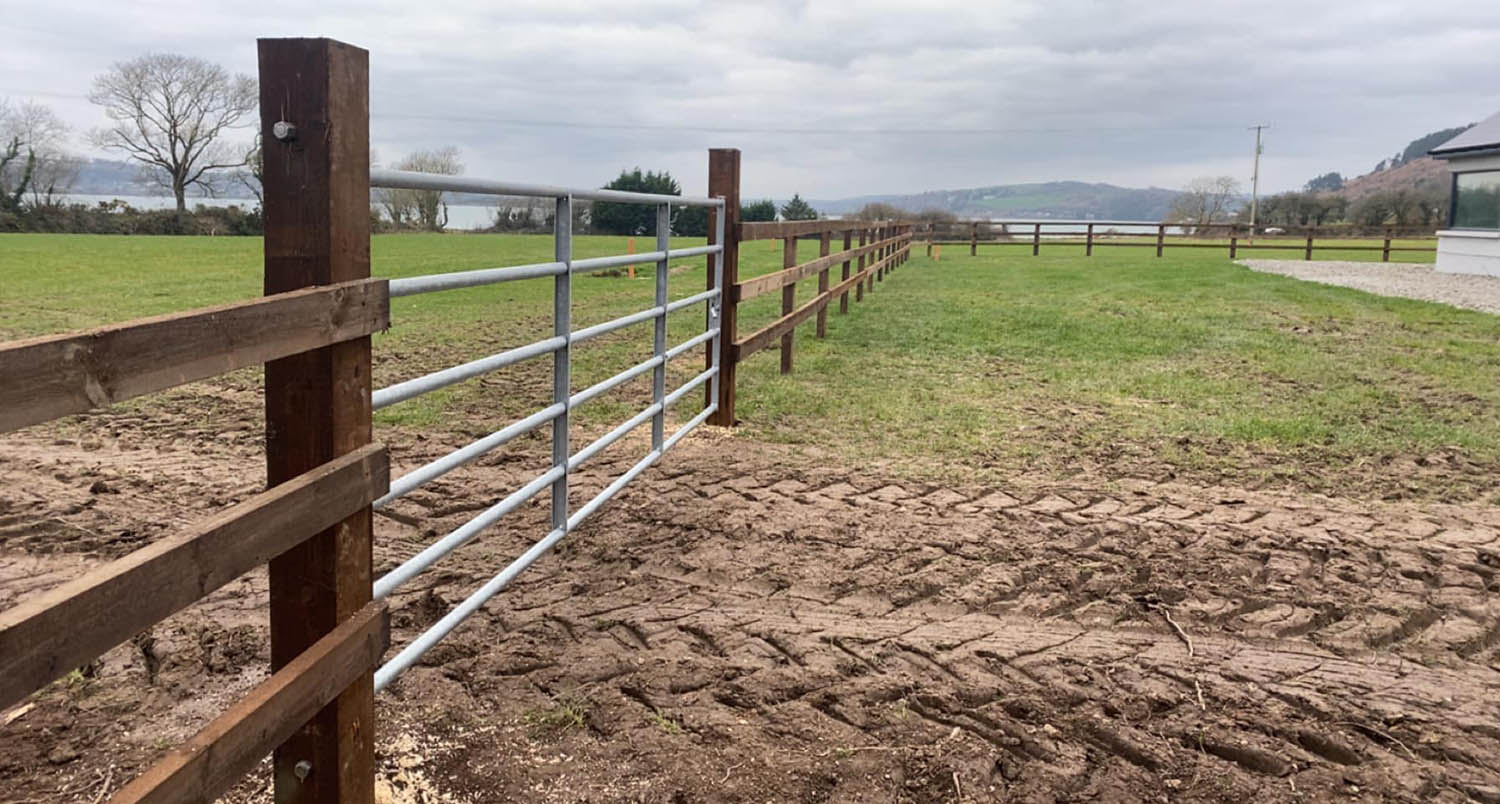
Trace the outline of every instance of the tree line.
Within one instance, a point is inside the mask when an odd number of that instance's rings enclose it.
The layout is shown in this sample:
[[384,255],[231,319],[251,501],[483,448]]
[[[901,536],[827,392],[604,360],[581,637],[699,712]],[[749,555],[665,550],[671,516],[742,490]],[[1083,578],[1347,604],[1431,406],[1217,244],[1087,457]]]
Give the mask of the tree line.
[[[1344,194],[1345,182],[1340,174],[1332,172],[1310,179],[1301,190],[1278,193],[1258,199],[1253,211],[1257,226],[1321,226],[1333,224],[1348,224],[1366,227],[1397,226],[1442,226],[1448,215],[1449,196],[1445,189],[1417,187],[1389,189],[1365,194],[1352,200]],[[1190,182],[1174,200],[1164,221],[1188,229],[1207,228],[1209,224],[1250,223],[1252,208],[1237,179],[1227,176],[1197,178]]]

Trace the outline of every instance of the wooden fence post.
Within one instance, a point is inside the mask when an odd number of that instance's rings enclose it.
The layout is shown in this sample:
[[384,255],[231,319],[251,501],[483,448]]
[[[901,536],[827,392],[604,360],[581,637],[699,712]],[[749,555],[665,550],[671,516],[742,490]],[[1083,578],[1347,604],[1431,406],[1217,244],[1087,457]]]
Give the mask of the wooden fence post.
[[1382,250],[1382,262],[1389,262],[1391,243],[1391,230],[1388,226],[1384,232],[1384,238]]
[[[708,196],[724,198],[723,291],[718,301],[721,305],[719,348],[718,409],[707,421],[717,426],[732,427],[735,423],[736,354],[733,344],[737,336],[737,313],[738,299],[732,297],[731,290],[738,281],[738,264],[740,209],[740,150],[731,148],[709,150]],[[716,231],[718,210],[710,207],[709,235],[711,243]],[[707,289],[713,289],[714,277],[713,265],[714,255],[709,255],[708,259]],[[705,353],[705,369],[712,366],[713,354]],[[712,386],[708,384],[705,404],[711,404]]]
[[1159,223],[1158,228],[1156,246],[1156,257],[1161,258],[1163,255],[1165,226]]
[[[858,258],[856,266],[856,274],[863,274],[867,266],[871,261],[868,255],[861,254]],[[863,301],[864,293],[864,280],[862,279],[855,285],[855,302]],[[868,242],[868,229],[862,227],[859,231],[858,242],[861,247],[865,246]]]
[[1236,259],[1237,255],[1237,235],[1231,229],[1229,252],[1229,258],[1232,260]]
[[1305,261],[1311,261],[1313,249],[1314,227],[1309,227],[1306,234],[1305,257]]
[[[258,41],[261,122],[264,168],[264,292],[268,294],[365,278],[370,276],[368,53],[362,49],[327,39],[262,39]],[[272,487],[371,442],[371,356],[369,336],[266,363],[265,372],[267,480]],[[271,662],[273,670],[282,668],[372,600],[372,510],[368,507],[270,561],[269,570]],[[277,804],[369,804],[374,798],[373,675],[367,671],[274,752],[274,794]]]
[[1086,232],[1086,257],[1091,257],[1093,249],[1093,242],[1094,224],[1088,224]]
[[971,248],[971,257],[977,255],[978,229],[978,222],[974,220],[971,224],[971,240],[970,244]]
[[1033,237],[1033,256],[1038,256],[1039,254],[1041,224],[1037,222],[1034,226]]
[[[851,275],[852,262],[847,259],[842,263],[841,270],[841,280],[847,280]],[[843,238],[843,249],[846,253],[851,249],[853,238],[853,234],[851,230],[845,230]],[[847,290],[840,295],[840,314],[847,314],[849,303],[849,295]]]
[[[780,341],[780,374],[790,374],[793,368],[793,352],[795,327],[782,334]],[[794,234],[783,238],[783,269],[793,268],[797,263],[797,248],[798,240]],[[782,287],[781,314],[784,318],[795,310],[795,282],[791,282]]]
[[[816,317],[816,338],[826,338],[827,330],[827,318],[828,306],[826,302],[818,311]],[[830,256],[831,242],[831,231],[821,232],[819,258]],[[820,295],[827,292],[830,288],[829,279],[829,269],[825,267],[818,273],[818,291]]]

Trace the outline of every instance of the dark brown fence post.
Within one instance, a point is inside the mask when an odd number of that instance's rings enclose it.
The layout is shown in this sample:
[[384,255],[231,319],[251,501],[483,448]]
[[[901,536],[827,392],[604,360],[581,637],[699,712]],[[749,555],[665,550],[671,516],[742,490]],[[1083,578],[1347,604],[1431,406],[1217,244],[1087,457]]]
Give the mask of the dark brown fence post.
[[[884,276],[886,270],[885,259],[889,252],[889,246],[883,245],[875,251],[877,260],[875,274],[871,281],[870,289],[873,293],[876,281],[883,282]],[[875,242],[880,243],[887,239],[889,228],[884,225],[875,229]]]
[[933,240],[936,235],[936,222],[929,222],[926,226],[927,243],[926,244],[926,256],[930,258],[933,253]]
[[1091,258],[1093,249],[1093,242],[1094,224],[1088,224],[1086,234],[1086,256]]
[[1034,226],[1033,237],[1033,256],[1038,256],[1039,254],[1041,224],[1037,222]]
[[[791,373],[793,366],[793,350],[795,327],[783,334],[780,341],[780,373],[785,374]],[[783,239],[783,269],[790,268],[797,264],[797,236],[791,235]],[[795,282],[790,282],[782,288],[781,316],[785,317],[795,310]]]
[[[737,315],[738,299],[733,297],[732,289],[738,281],[738,264],[740,209],[740,150],[731,148],[719,148],[709,150],[708,196],[724,198],[723,291],[719,299],[721,306],[719,352],[718,410],[707,421],[717,426],[732,427],[735,423],[736,354],[733,344],[737,336]],[[718,210],[710,207],[708,231],[711,243],[716,233]],[[713,265],[714,255],[708,258],[707,289],[713,289],[714,277]],[[712,367],[713,355],[705,354],[705,368]],[[711,386],[705,391],[707,405],[714,401],[706,396],[713,392]]]
[[[816,338],[826,338],[827,330],[827,320],[828,306],[826,301],[816,314]],[[831,254],[831,232],[825,231],[821,232],[819,258],[826,257]],[[830,289],[829,280],[829,269],[825,267],[818,273],[818,291],[820,295],[826,293]]]
[[[861,279],[856,285],[855,302],[863,301],[864,293],[865,280]],[[872,260],[868,259],[866,255],[861,255],[858,259],[857,267],[859,274],[863,274],[867,266]],[[859,245],[864,247],[867,243],[869,229],[862,227],[859,231]]]
[[[362,49],[327,39],[262,39],[258,41],[261,122],[264,168],[264,293],[269,294],[366,278],[370,276],[368,53]],[[266,363],[265,372],[267,485],[274,486],[371,442],[371,351],[369,336]],[[272,671],[282,668],[372,600],[372,526],[369,507],[269,561],[270,638]],[[374,722],[372,673],[366,672],[274,752],[274,797],[278,804],[365,804],[374,801]]]
[[1384,234],[1384,238],[1382,252],[1382,262],[1389,262],[1391,245],[1391,231],[1389,227],[1386,227]]
[[1230,235],[1229,258],[1232,260],[1237,258],[1237,236],[1232,229]]
[[[840,296],[840,314],[847,314],[849,303],[849,295],[846,289]],[[841,280],[846,280],[850,278],[852,265],[850,260],[846,259],[842,264],[841,269]],[[845,230],[843,237],[843,251],[848,252],[851,248],[853,237],[852,230]]]
[[1314,229],[1313,227],[1309,227],[1306,234],[1305,257],[1305,261],[1311,261],[1313,251]]
[[1163,256],[1165,226],[1159,223],[1156,244],[1156,257],[1159,258]]
[[978,229],[978,221],[973,221],[970,225],[971,230],[970,235],[971,256],[977,256]]

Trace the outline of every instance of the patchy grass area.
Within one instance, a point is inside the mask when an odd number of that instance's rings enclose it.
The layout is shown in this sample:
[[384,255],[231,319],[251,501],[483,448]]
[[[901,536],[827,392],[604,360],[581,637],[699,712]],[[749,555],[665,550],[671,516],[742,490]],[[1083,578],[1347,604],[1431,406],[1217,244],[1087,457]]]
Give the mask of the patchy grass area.
[[[817,342],[810,323],[797,331],[796,374],[779,377],[772,347],[740,369],[742,436],[799,444],[852,461],[880,461],[907,475],[937,478],[1017,475],[1181,478],[1201,482],[1292,487],[1342,494],[1469,500],[1494,493],[1492,479],[1500,461],[1500,318],[1254,273],[1209,250],[1179,250],[1157,260],[1148,249],[1100,249],[1092,259],[1045,247],[1040,258],[1020,248],[948,249],[939,263],[918,255],[847,316],[830,311],[830,339]],[[201,306],[258,294],[261,244],[256,239],[9,235],[0,237],[0,336],[20,337]],[[394,300],[392,331],[376,338],[376,381],[382,385],[545,337],[551,330],[551,279]],[[485,433],[550,401],[550,367],[545,359],[494,374],[380,412],[382,425]],[[373,242],[374,272],[389,277],[550,260],[552,242],[546,236],[390,235]],[[654,290],[652,266],[640,266],[636,276],[588,276],[575,279],[575,326],[586,326],[648,306]],[[575,350],[575,389],[599,381],[650,354],[651,328],[641,324]],[[583,424],[597,430],[628,417],[650,399],[645,376],[580,409]],[[742,245],[742,277],[780,267],[780,243],[756,241]],[[776,318],[780,295],[768,294],[741,308],[741,336]],[[704,288],[702,258],[672,266],[673,299]],[[622,253],[625,238],[580,237],[578,256]],[[681,342],[701,326],[701,307],[672,316],[670,341]],[[702,369],[698,357],[684,357],[673,365],[668,383],[678,384]],[[803,242],[800,257],[816,256],[817,243]],[[799,286],[799,299],[810,298],[815,279]],[[699,409],[684,400],[679,420]]]
[[796,375],[778,377],[773,355],[741,368],[740,415],[758,436],[835,450],[855,461],[898,461],[906,473],[948,475],[955,473],[1174,477],[1233,485],[1283,485],[1333,493],[1466,499],[1492,492],[1500,435],[1500,318],[1424,302],[1396,299],[1250,272],[1220,257],[1184,252],[1158,259],[1123,249],[1090,258],[990,252],[928,260],[919,256],[879,287],[874,305],[833,323],[826,343],[799,331]]

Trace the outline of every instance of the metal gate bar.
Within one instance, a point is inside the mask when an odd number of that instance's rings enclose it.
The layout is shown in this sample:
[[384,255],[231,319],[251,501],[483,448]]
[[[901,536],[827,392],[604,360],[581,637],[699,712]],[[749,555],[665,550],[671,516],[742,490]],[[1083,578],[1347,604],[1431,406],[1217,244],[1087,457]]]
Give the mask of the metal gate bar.
[[[374,598],[385,597],[545,489],[551,489],[551,531],[378,669],[373,682],[380,691],[463,621],[717,410],[715,401],[668,437],[665,433],[665,411],[695,389],[710,383],[712,401],[718,398],[724,227],[723,200],[604,190],[574,189],[395,171],[371,170],[371,186],[551,198],[556,201],[553,262],[445,273],[391,280],[391,296],[397,297],[545,277],[554,277],[554,331],[552,337],[388,386],[372,393],[376,410],[529,359],[551,354],[554,362],[554,403],[392,481],[389,493],[373,503],[378,508],[544,424],[552,425],[552,467],[434,542],[373,583]],[[574,198],[655,205],[658,249],[650,252],[573,260],[571,203]],[[657,263],[654,306],[575,331],[571,321],[571,288],[573,275],[640,263]],[[653,356],[575,394],[571,390],[571,346],[645,321],[653,321]],[[570,410],[648,372],[652,374],[652,404],[578,451],[570,451]],[[651,450],[571,514],[568,500],[569,474],[647,421],[652,422]],[[717,207],[715,246],[670,249],[671,205]],[[670,259],[713,254],[714,288],[676,301],[667,301]],[[708,304],[705,330],[672,348],[667,347],[666,318],[669,313],[701,303]],[[668,393],[664,375],[671,360],[705,343],[710,346],[711,366]]]

